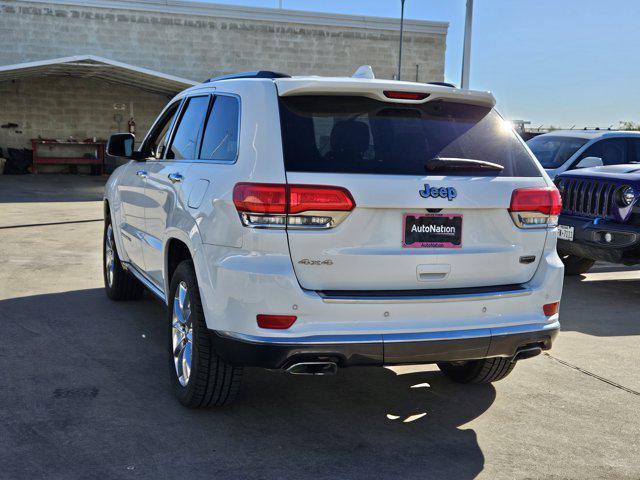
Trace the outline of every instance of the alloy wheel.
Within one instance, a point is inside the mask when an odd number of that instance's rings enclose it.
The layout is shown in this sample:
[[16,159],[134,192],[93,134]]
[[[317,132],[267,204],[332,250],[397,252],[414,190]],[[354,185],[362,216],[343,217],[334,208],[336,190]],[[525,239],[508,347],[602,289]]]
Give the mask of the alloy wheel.
[[105,236],[105,267],[108,286],[111,287],[113,286],[114,277],[115,273],[115,251],[113,241],[113,232],[111,224],[109,224],[106,231]]
[[175,294],[173,303],[172,328],[172,344],[174,364],[178,380],[183,387],[187,385],[189,380],[191,370],[193,341],[193,332],[191,320],[191,306],[188,288],[186,283],[182,280],[179,284]]

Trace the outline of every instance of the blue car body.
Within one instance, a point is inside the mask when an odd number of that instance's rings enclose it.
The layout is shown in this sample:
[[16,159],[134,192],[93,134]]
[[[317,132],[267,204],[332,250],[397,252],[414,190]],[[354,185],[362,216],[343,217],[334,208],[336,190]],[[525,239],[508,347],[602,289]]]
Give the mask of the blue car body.
[[[640,163],[570,170],[556,177],[555,182],[561,194],[563,203],[562,210],[559,220],[560,230],[567,233],[558,242],[558,251],[560,255],[573,255],[578,257],[630,265],[640,263]],[[635,195],[630,202],[630,191]]]

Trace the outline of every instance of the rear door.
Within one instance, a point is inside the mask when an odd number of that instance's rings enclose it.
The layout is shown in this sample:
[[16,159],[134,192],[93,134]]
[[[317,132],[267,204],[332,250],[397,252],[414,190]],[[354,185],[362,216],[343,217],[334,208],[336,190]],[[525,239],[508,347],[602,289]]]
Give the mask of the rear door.
[[183,186],[187,179],[192,162],[198,158],[197,154],[202,131],[209,106],[210,95],[193,96],[184,101],[172,138],[163,158],[156,161],[149,162],[146,195],[148,199],[148,205],[145,211],[145,221],[147,233],[146,241],[143,246],[147,273],[155,284],[163,288],[164,246],[167,227],[178,225],[180,219],[184,217],[186,206]]
[[[302,287],[314,290],[402,290],[495,286],[523,283],[532,278],[540,259],[547,235],[546,228],[523,229],[516,226],[509,212],[512,194],[515,189],[547,186],[539,168],[519,137],[491,108],[440,100],[418,104],[394,103],[356,96],[286,96],[280,98],[283,151],[288,184],[307,184],[345,187],[352,194],[356,206],[340,224],[326,229],[287,229],[291,255],[296,274]],[[478,160],[500,165],[503,170],[445,165],[430,171],[425,165],[433,158]]]

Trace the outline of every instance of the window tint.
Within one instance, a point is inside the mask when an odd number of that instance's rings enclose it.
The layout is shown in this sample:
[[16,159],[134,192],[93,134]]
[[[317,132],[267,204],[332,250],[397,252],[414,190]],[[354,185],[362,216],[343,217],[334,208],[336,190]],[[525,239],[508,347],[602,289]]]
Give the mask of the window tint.
[[602,159],[604,165],[614,165],[628,163],[628,144],[626,139],[622,138],[614,138],[601,140],[588,147],[580,156],[579,160],[588,157],[597,157]]
[[193,97],[188,100],[184,108],[184,111],[178,125],[170,148],[166,158],[179,160],[186,159],[197,159],[196,150],[209,104],[209,96],[201,96],[199,97]]
[[633,138],[628,140],[632,148],[631,149],[630,163],[640,163],[640,138]]
[[216,96],[205,130],[200,155],[200,159],[223,161],[235,161],[238,149],[238,139],[239,103],[236,98],[227,96]]
[[145,156],[157,159],[163,158],[169,138],[169,131],[175,117],[180,102],[177,102],[170,107],[159,124],[151,135],[147,144]]
[[288,171],[417,175],[425,176],[425,162],[436,157],[448,157],[481,160],[499,164],[505,167],[502,172],[489,171],[485,172],[461,170],[450,173],[461,175],[482,174],[508,176],[536,177],[541,175],[535,161],[511,128],[490,108],[437,100],[418,105],[411,105],[382,102],[364,97],[297,96],[280,98],[280,107],[285,165]]
[[527,144],[544,168],[557,168],[561,166],[586,143],[589,139],[568,137],[542,135],[530,139]]

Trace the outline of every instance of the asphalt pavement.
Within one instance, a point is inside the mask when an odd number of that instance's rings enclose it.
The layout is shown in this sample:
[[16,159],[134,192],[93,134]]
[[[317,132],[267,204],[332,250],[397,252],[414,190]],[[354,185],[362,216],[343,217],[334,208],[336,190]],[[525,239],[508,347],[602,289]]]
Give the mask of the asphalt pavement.
[[0,479],[178,479],[374,479],[387,478],[410,479],[555,479],[640,479],[640,271],[623,266],[598,265],[587,276],[567,278],[560,312],[563,329],[552,351],[518,364],[509,378],[489,386],[461,386],[448,381],[432,366],[344,369],[333,377],[297,377],[254,369],[246,370],[241,396],[234,406],[217,410],[188,410],[176,402],[170,389],[167,357],[168,325],[163,305],[148,295],[138,302],[110,302],[103,293],[101,272],[102,196],[104,178],[83,176],[0,176]]

